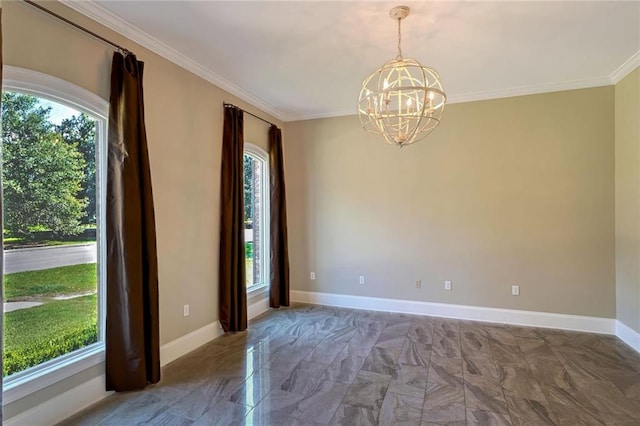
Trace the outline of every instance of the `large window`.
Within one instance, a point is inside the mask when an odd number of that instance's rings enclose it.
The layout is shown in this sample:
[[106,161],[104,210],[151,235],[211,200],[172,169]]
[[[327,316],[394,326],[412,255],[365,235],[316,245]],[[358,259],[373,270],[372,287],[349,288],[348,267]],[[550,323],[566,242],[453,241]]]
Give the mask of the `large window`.
[[243,173],[244,177],[245,239],[245,249],[246,283],[249,290],[261,287],[268,283],[269,275],[269,195],[268,184],[269,180],[268,161],[268,154],[260,148],[251,144],[245,143]]
[[104,301],[103,236],[106,128],[108,105],[105,101],[77,86],[43,74],[7,67],[2,94],[2,185],[4,260],[4,350],[5,404],[102,360],[104,345]]

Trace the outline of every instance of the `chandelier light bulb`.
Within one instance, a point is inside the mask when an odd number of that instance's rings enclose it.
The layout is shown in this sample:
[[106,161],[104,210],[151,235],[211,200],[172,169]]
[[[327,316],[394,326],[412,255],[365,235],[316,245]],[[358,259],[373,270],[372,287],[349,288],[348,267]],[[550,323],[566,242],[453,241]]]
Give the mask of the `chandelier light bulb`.
[[395,59],[390,60],[363,81],[358,104],[358,112],[364,130],[372,134],[383,136],[387,143],[402,147],[419,141],[431,133],[440,122],[446,100],[446,95],[442,87],[438,73],[431,68],[425,67],[414,59],[403,57],[401,47],[401,21],[408,16],[410,9],[405,6],[397,6],[390,10],[390,17],[398,21],[398,54]]

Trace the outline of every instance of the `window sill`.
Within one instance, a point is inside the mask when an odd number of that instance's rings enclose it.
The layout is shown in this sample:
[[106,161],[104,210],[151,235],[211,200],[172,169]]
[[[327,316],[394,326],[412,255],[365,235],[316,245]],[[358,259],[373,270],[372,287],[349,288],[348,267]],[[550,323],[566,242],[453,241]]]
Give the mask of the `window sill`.
[[267,294],[269,289],[267,284],[258,284],[260,285],[255,285],[248,288],[247,289],[246,294],[247,292],[247,297],[254,297],[259,296],[265,294]]
[[105,348],[104,343],[100,342],[70,353],[4,379],[3,394],[3,405],[9,404],[44,388],[52,385],[82,371],[104,362],[105,358]]

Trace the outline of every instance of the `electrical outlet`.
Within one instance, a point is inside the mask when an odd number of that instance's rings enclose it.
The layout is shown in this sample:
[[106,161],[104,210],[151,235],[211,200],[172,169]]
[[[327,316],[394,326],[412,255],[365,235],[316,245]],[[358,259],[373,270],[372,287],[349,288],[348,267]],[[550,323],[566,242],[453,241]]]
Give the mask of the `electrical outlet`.
[[315,272],[310,272],[310,278],[311,280],[315,280],[316,279],[316,275]]
[[365,284],[365,278],[364,276],[360,276],[359,281],[360,284]]
[[415,287],[419,289],[420,288],[422,287],[422,282],[421,280],[417,280],[415,283]]
[[512,295],[516,296],[520,295],[520,292],[519,285],[513,285],[512,288]]
[[450,281],[445,281],[445,285],[444,286],[445,290],[449,290],[448,291],[452,290],[452,282]]
[[189,304],[185,304],[183,307],[183,316],[189,316]]

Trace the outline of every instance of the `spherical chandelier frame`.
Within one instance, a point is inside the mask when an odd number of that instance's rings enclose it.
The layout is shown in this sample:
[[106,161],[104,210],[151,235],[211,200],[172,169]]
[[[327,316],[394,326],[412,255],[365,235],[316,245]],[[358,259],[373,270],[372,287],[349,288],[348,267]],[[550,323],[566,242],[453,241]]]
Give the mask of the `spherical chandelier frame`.
[[400,21],[409,14],[409,8],[405,6],[397,6],[390,11],[390,16],[398,21],[398,57],[387,62],[363,81],[358,103],[358,112],[363,129],[369,133],[383,136],[386,142],[400,147],[414,143],[425,138],[439,125],[446,101],[446,95],[442,87],[438,73],[433,69],[422,65],[413,58],[402,58]]

